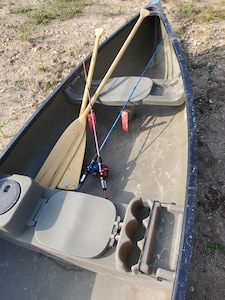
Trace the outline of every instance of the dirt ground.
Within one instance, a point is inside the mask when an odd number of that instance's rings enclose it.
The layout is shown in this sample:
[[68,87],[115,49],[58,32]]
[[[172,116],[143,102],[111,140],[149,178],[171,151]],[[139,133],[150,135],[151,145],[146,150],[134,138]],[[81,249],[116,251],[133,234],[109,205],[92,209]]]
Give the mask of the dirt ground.
[[[177,34],[187,61],[194,92],[198,130],[198,191],[193,254],[187,299],[200,300],[214,300],[224,299],[225,291],[225,158],[225,140],[224,136],[225,120],[225,39],[225,18],[214,19],[202,23],[177,18],[180,4],[184,2],[180,0],[164,0],[162,3],[173,28]],[[27,26],[25,15],[12,13],[15,8],[29,6],[38,6],[43,1],[20,0],[16,1],[2,0],[0,4],[0,67],[0,150],[1,152],[11,139],[41,103],[50,93],[58,83],[64,79],[82,59],[82,55],[86,55],[91,51],[94,40],[94,29],[101,26],[104,30],[102,41],[143,7],[148,4],[148,1],[108,0],[90,1],[91,5],[87,6],[76,18],[64,21],[54,20],[46,25]],[[210,7],[216,8],[225,6],[225,0],[210,0]],[[190,0],[185,2],[202,7],[208,5],[207,0],[195,1]]]

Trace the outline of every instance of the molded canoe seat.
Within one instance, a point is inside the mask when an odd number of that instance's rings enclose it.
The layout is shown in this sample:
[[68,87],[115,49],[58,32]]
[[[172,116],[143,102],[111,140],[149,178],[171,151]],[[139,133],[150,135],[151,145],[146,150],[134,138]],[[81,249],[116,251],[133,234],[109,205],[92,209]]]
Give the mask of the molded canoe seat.
[[129,100],[129,102],[137,104],[141,104],[143,99],[148,96],[151,90],[153,83],[151,79],[146,77],[140,78],[136,76],[130,76],[126,77],[115,77],[108,80],[99,97],[99,101],[105,105],[109,105],[122,106]]
[[184,88],[183,83],[181,76],[179,76],[179,77],[171,79],[152,79],[153,81],[153,86],[151,92],[142,102],[144,104],[160,105],[169,106],[179,106],[183,104],[185,100]]
[[[146,77],[141,78],[137,76],[114,77],[109,79],[98,98],[98,103],[101,103],[105,105],[122,106],[129,100],[128,105],[138,105],[142,104],[151,105],[178,106],[183,104],[185,100],[185,95],[182,77],[180,75],[172,79],[153,79]],[[73,82],[65,89],[65,93],[70,101],[74,103],[81,102],[84,88],[85,82],[82,78],[75,78]],[[96,79],[91,86],[91,95],[93,95],[101,81]]]
[[[181,77],[176,78],[167,80],[168,79],[152,79],[145,77],[142,78],[138,84],[135,90],[134,89],[136,85],[139,80],[139,77],[131,76],[129,77],[117,77],[109,79],[99,97],[99,102],[106,105],[110,105],[123,106],[128,99],[130,103],[137,105],[141,104],[154,105],[178,106],[184,103],[184,90]],[[132,93],[133,89],[134,91],[133,95]]]
[[98,197],[81,193],[69,192],[62,191],[53,195],[46,204],[37,221],[35,229],[35,236],[38,242],[49,248],[71,255],[86,258],[93,258],[102,254],[107,248],[111,236],[112,230],[116,217],[116,210],[114,205],[109,201],[103,198]]
[[[139,80],[140,77],[136,76],[128,76],[124,77],[118,77],[110,78],[107,82],[100,95],[97,102],[102,103],[106,105],[123,106],[130,96],[130,102],[137,104],[150,93],[153,83],[151,79],[147,77],[144,77],[138,82]],[[81,102],[82,100],[85,84],[85,80],[81,77],[76,77],[70,85],[64,91],[68,99],[73,103]],[[93,95],[101,82],[101,80],[93,80],[90,90],[90,94]],[[139,83],[135,89],[137,82]],[[132,92],[135,87],[133,94]]]

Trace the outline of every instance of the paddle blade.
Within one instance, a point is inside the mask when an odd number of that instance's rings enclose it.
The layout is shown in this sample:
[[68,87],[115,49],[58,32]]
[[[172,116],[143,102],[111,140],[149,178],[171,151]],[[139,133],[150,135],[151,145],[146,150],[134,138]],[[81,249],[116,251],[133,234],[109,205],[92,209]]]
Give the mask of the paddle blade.
[[80,145],[77,150],[67,168],[62,177],[57,185],[57,188],[67,190],[75,190],[79,184],[82,167],[83,163],[85,150],[86,146],[86,140],[87,139],[83,138]]
[[[85,137],[80,145],[78,150],[73,156],[71,161],[67,167],[66,170],[57,185],[58,188],[62,189],[71,190],[75,190],[79,183],[81,170],[82,168],[86,144],[86,139]],[[86,107],[89,96],[89,89],[91,85],[92,79],[94,72],[95,65],[97,58],[99,42],[101,36],[103,32],[103,28],[98,28],[96,29],[95,30],[95,35],[96,37],[93,51],[89,70],[88,75],[86,79],[86,83],[83,97],[80,112],[79,116],[80,114],[81,117]]]
[[83,146],[86,142],[86,116],[81,116],[70,124],[61,136],[57,142],[44,163],[38,173],[35,179],[39,184],[46,187],[55,188],[62,177],[65,171],[70,163],[72,158],[73,158],[74,154],[79,153],[81,147],[83,152]]

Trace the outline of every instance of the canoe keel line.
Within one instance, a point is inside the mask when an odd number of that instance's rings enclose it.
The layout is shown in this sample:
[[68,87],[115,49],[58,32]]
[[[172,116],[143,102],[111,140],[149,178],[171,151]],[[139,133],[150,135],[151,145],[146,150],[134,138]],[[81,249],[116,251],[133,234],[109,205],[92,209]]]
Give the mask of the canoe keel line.
[[[146,15],[140,20],[139,15],[133,18],[102,44],[94,48],[93,57],[98,49],[98,56],[94,60],[95,67],[89,69],[89,78],[84,79],[82,63],[74,70],[38,110],[0,156],[0,236],[20,246],[66,261],[96,274],[91,299],[111,298],[106,282],[112,286],[116,285],[118,293],[122,293],[124,285],[131,288],[127,290],[126,298],[157,299],[185,299],[191,255],[196,193],[196,128],[191,87],[186,65],[179,47],[160,4],[157,0],[151,2],[145,11]],[[110,166],[107,190],[110,200],[102,198],[101,186],[94,176],[86,177],[91,173],[98,173],[98,165],[102,166],[100,151]],[[98,153],[93,156],[92,150],[95,145],[92,132],[86,132],[87,115],[94,104],[98,120],[98,137],[102,142]],[[80,176],[82,162],[86,166],[76,191],[69,191],[63,188],[73,169]],[[125,108],[129,111],[129,132],[124,132],[117,124]],[[83,96],[86,84],[90,94],[89,105],[87,101],[87,88]],[[91,56],[85,58],[85,65],[90,64]],[[135,34],[129,36],[136,24]],[[96,46],[101,33],[96,38]]]

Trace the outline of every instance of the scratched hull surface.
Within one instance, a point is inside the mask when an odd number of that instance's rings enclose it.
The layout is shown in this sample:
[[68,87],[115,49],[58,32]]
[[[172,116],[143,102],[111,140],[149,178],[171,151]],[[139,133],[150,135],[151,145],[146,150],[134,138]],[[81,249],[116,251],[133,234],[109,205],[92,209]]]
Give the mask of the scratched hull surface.
[[[78,66],[37,111],[3,152],[0,159],[0,190],[2,199],[0,217],[1,255],[2,279],[0,285],[3,295],[7,295],[14,299],[20,294],[23,299],[30,299],[30,296],[59,299],[66,295],[65,299],[74,299],[74,294],[79,295],[79,299],[185,299],[191,255],[196,189],[196,129],[191,88],[186,66],[178,44],[171,30],[168,22],[158,1],[153,1],[148,9],[151,13],[143,22],[111,77],[114,81],[110,81],[94,106],[97,122],[98,139],[100,144],[104,141],[112,125],[123,107],[120,102],[124,94],[129,95],[134,89],[133,81],[142,77],[145,83],[139,86],[140,95],[129,102],[126,108],[129,112],[129,132],[122,131],[120,118],[100,152],[103,163],[108,165],[109,172],[106,178],[108,199],[104,199],[102,188],[98,175],[93,176],[89,174],[78,192],[50,188],[36,183],[35,178],[52,149],[69,124],[78,118],[84,86],[82,65]],[[93,94],[137,20],[137,15],[100,46],[91,89]],[[95,144],[92,131],[87,128],[87,138],[82,173],[86,171],[95,153]],[[47,279],[39,276],[42,271],[52,275]],[[13,277],[13,286],[8,280]],[[17,272],[18,268],[22,268],[21,273]],[[88,56],[87,65],[91,62]]]

